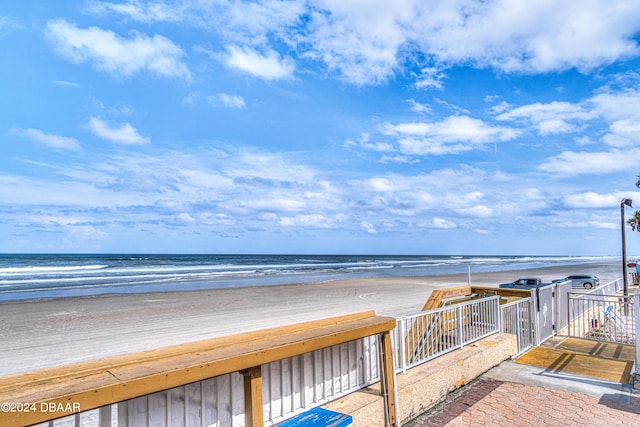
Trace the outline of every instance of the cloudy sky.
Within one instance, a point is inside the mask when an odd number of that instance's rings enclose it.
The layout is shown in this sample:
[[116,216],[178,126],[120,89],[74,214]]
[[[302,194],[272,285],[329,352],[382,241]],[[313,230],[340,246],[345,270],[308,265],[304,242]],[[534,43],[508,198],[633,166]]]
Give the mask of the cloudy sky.
[[[629,197],[640,207],[640,192],[634,185],[640,170],[640,2],[622,0],[504,1],[436,0],[278,0],[71,1],[21,0],[0,4],[0,252],[99,252],[276,253],[620,255],[620,200]],[[640,254],[640,234],[627,231],[628,251]]]

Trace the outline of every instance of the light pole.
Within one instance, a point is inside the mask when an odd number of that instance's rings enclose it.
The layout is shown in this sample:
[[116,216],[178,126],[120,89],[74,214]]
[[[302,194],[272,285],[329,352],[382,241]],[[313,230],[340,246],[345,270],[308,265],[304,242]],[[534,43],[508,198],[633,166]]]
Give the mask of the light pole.
[[623,277],[623,294],[625,297],[628,296],[628,276],[626,258],[626,243],[625,226],[625,222],[624,205],[632,207],[632,200],[628,198],[625,198],[621,200],[620,208],[621,212],[621,222],[622,244],[622,255]]

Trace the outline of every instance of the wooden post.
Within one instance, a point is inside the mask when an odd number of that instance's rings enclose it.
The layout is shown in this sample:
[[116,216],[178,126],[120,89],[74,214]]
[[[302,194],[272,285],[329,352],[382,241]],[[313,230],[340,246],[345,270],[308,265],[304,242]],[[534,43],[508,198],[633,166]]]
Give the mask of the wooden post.
[[244,395],[245,417],[245,427],[264,427],[263,417],[262,381],[261,366],[256,366],[242,371],[244,378]]
[[392,347],[390,331],[387,331],[381,334],[381,347],[383,368],[382,389],[386,396],[386,406],[387,418],[390,427],[396,427],[399,425],[396,416],[395,387],[395,372],[393,364],[393,349]]
[[[73,403],[81,406],[82,411],[94,409],[161,391],[246,369],[246,376],[243,380],[248,413],[246,426],[263,426],[264,416],[262,398],[262,382],[260,366],[275,361],[370,336],[376,336],[394,329],[396,325],[395,318],[378,316],[372,311],[329,318],[175,345],[147,351],[121,355],[10,375],[0,376],[0,402],[12,402]],[[49,421],[62,415],[48,411],[16,412],[4,412],[0,410],[0,426],[5,427],[32,425]],[[388,365],[392,366],[392,352],[390,347],[385,350],[389,360]],[[382,358],[381,343],[377,354]],[[382,371],[382,360],[379,364]]]

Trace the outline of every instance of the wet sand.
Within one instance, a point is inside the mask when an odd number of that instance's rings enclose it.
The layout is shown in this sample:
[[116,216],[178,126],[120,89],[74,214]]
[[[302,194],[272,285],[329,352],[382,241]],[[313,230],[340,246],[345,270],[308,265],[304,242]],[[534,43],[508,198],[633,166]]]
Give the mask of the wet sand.
[[[448,275],[392,278],[351,279],[302,284],[179,292],[114,295],[0,303],[0,330],[2,354],[0,365],[0,375],[5,375],[151,349],[165,346],[362,311],[375,310],[378,314],[398,317],[419,311],[434,289],[467,285],[468,274]],[[592,263],[588,264],[486,273],[471,273],[471,285],[497,287],[499,283],[510,282],[520,277],[539,277],[547,281],[578,273],[597,274],[603,284],[622,276],[619,263]]]

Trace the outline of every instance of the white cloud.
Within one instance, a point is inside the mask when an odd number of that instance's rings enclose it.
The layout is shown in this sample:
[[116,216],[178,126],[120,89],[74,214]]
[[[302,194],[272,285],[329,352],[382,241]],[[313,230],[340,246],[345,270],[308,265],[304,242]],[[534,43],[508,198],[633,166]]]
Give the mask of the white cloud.
[[373,151],[384,152],[389,152],[394,151],[394,148],[392,144],[381,142],[378,142],[374,143],[364,143],[360,145],[365,148]]
[[483,205],[477,205],[467,208],[456,209],[458,212],[466,216],[476,217],[483,218],[488,218],[494,216],[494,211],[490,207]]
[[410,164],[414,164],[419,162],[419,161],[409,156],[403,155],[383,155],[380,159],[381,164],[382,163],[389,163]]
[[360,224],[360,227],[365,230],[368,234],[376,234],[377,232],[376,228],[375,227],[372,223],[366,221],[362,221]]
[[409,1],[386,2],[325,0],[319,3],[310,23],[311,56],[324,62],[332,70],[338,71],[347,80],[356,84],[378,83],[389,78],[405,60],[428,65],[415,81],[418,86],[439,88],[443,81],[442,69],[457,64],[474,64],[479,67],[492,67],[506,72],[539,73],[576,68],[586,73],[621,58],[628,58],[640,54],[633,37],[640,27],[640,5],[633,2],[619,4],[606,1],[525,2]]
[[640,194],[636,191],[615,191],[617,192],[603,194],[591,191],[569,194],[562,198],[562,202],[566,208],[585,209],[602,209],[600,208],[612,209],[619,208],[622,199],[629,198],[635,201],[640,200]]
[[598,94],[587,100],[585,104],[590,106],[596,114],[606,122],[609,126],[608,131],[601,140],[612,147],[624,149],[637,147],[640,143],[640,136],[638,132],[640,129],[640,91],[631,89],[618,92],[608,90]]
[[250,200],[236,200],[226,205],[228,207],[236,211],[241,212],[269,211],[274,212],[299,212],[304,210],[307,206],[304,201],[295,199],[291,197],[288,197],[278,194],[276,190],[275,192],[269,192],[268,196],[264,194],[261,196],[255,193]]
[[434,228],[447,229],[452,229],[457,227],[456,223],[442,218],[436,217],[434,217],[431,224]]
[[[80,208],[81,211],[98,207],[105,207],[120,204],[136,203],[134,199],[124,194],[113,194],[97,187],[95,182],[88,180],[72,179],[61,174],[55,180],[44,178],[28,178],[15,175],[0,175],[0,185],[4,188],[10,188],[14,190],[3,195],[4,202],[29,208],[35,206],[65,207],[72,210]],[[48,218],[52,214],[47,214]]]
[[119,127],[111,127],[109,124],[102,120],[92,117],[88,123],[88,127],[92,133],[101,138],[115,143],[127,145],[140,145],[150,143],[150,138],[141,136],[135,128],[128,123],[121,124]]
[[118,14],[130,19],[144,23],[165,22],[179,23],[196,27],[220,34],[223,40],[229,40],[243,44],[252,44],[258,46],[265,46],[270,37],[278,37],[286,42],[291,42],[288,37],[296,37],[290,34],[290,28],[299,26],[300,17],[307,13],[305,0],[265,0],[248,2],[227,0],[205,1],[172,1],[174,2],[129,0],[119,3],[96,1],[89,2],[86,10],[97,15]]
[[603,138],[604,142],[613,147],[619,148],[636,147],[640,144],[640,121],[631,120],[627,119],[628,120],[619,120],[612,122],[609,131]]
[[191,75],[187,65],[182,62],[183,51],[168,39],[160,35],[148,36],[138,32],[132,32],[129,39],[122,38],[114,33],[97,27],[82,29],[73,24],[67,23],[63,18],[47,21],[46,35],[59,53],[75,63],[91,62],[96,68],[121,77],[129,77],[141,72],[146,71],[158,76],[179,78],[189,80]]
[[476,228],[473,231],[478,234],[485,235],[493,234],[493,232],[489,230]]
[[[220,154],[225,160],[223,169],[226,174],[237,179],[243,179],[251,181],[258,181],[270,183],[289,183],[293,185],[316,181],[317,171],[305,164],[296,162],[294,155],[289,153],[269,153],[243,147],[228,154]],[[321,181],[318,185],[322,185]]]
[[198,219],[199,222],[210,225],[223,225],[227,226],[232,224],[235,219],[226,214],[220,213],[203,212],[199,214]]
[[246,104],[244,98],[238,95],[233,95],[225,93],[220,93],[216,95],[211,97],[210,98],[210,102],[214,105],[218,105],[220,104],[229,108],[241,109],[246,107]]
[[242,109],[246,107],[246,100],[241,96],[222,92],[204,97],[196,92],[191,92],[182,99],[182,104],[191,106],[196,105],[203,99],[211,105],[215,107],[221,107],[219,106],[235,109]]
[[103,240],[109,237],[108,233],[98,229],[96,227],[87,225],[81,226],[71,226],[66,228],[72,238],[76,239],[89,240]]
[[539,133],[543,135],[558,133],[563,133],[575,131],[578,125],[595,117],[597,115],[592,111],[588,111],[583,105],[554,101],[547,104],[537,103],[526,105],[512,109],[508,109],[497,116],[497,120],[503,121],[524,120],[530,122],[537,127]]
[[282,226],[291,227],[305,227],[328,228],[333,228],[335,225],[334,221],[330,218],[324,215],[320,214],[312,214],[308,215],[299,215],[292,217],[284,217],[280,218],[279,224]]
[[576,144],[580,146],[585,146],[592,145],[596,142],[589,136],[579,136],[581,137],[576,137],[574,140]]
[[588,221],[588,226],[592,228],[599,228],[607,230],[619,230],[620,228],[620,224],[616,222],[612,221],[607,222],[605,221]]
[[6,36],[12,33],[17,30],[25,29],[25,26],[15,19],[7,16],[0,16],[0,37]]
[[[116,13],[141,22],[177,22],[206,29],[219,35],[223,44],[245,47],[248,52],[269,52],[277,46],[284,50],[295,50],[299,57],[324,64],[328,71],[353,84],[360,85],[377,84],[388,80],[408,63],[420,71],[416,76],[416,87],[441,88],[445,77],[443,70],[459,64],[494,68],[503,72],[528,74],[550,72],[575,68],[585,73],[618,60],[637,56],[640,52],[634,37],[640,28],[640,3],[631,1],[617,3],[606,0],[569,0],[561,2],[490,1],[482,2],[466,0],[456,1],[388,0],[318,0],[307,2],[302,0],[247,2],[225,1],[181,2],[171,3],[162,1],[148,2],[131,0],[117,3],[91,1],[86,9],[97,14]],[[237,68],[259,75],[254,66],[238,64]],[[267,54],[272,64],[278,64],[280,55]],[[281,64],[277,67],[292,72],[290,65]]]
[[195,92],[192,92],[187,95],[182,99],[183,104],[191,106],[192,105],[196,104],[196,103],[200,98],[200,94]]
[[374,151],[383,152],[389,152],[394,151],[393,145],[388,143],[382,142],[370,142],[370,135],[366,133],[362,133],[360,138],[358,143],[348,139],[344,142],[346,147],[358,146]]
[[177,215],[176,218],[179,222],[188,223],[194,223],[197,221],[188,213],[184,213],[184,212]]
[[[592,126],[608,125],[608,131],[602,136],[601,141],[614,148],[636,148],[640,142],[640,92],[633,90],[624,90],[620,92],[615,92],[605,87],[600,89],[601,92],[590,98],[574,103],[553,101],[549,103],[537,103],[520,106],[515,108],[504,103],[493,109],[498,114],[495,118],[499,121],[515,121],[524,122],[535,127],[540,134],[544,135],[577,132]],[[583,135],[575,138],[576,143],[580,145],[587,145],[595,143],[590,136]]]
[[[637,89],[633,90],[632,89],[620,91],[608,91],[597,94],[586,101],[600,115],[607,120],[612,121],[631,118],[640,119],[640,93]],[[635,87],[637,83],[630,84]]]
[[[504,101],[501,101],[501,102],[491,107],[491,111],[496,114],[500,114],[510,109],[512,106],[508,103]],[[494,95],[495,96],[491,96],[485,97],[485,101],[490,103],[493,99],[497,99],[499,97]]]
[[424,8],[418,22],[423,22],[415,31],[422,36],[424,49],[435,53],[441,61],[459,63],[471,60],[481,66],[490,66],[509,72],[539,73],[566,69],[575,67],[582,71],[589,71],[601,65],[609,64],[618,59],[638,55],[638,48],[632,36],[637,32],[640,18],[640,5],[633,2],[615,3],[594,0],[586,1],[575,0],[560,2],[506,2],[500,1],[476,3],[440,2],[430,11]]
[[111,13],[122,14],[134,20],[146,23],[159,22],[174,22],[182,20],[185,16],[180,7],[174,7],[173,5],[156,2],[151,2],[144,4],[137,0],[127,3],[115,3],[91,0],[85,3],[84,7],[86,11],[99,15],[105,15]]
[[370,178],[367,182],[369,187],[375,191],[380,192],[390,192],[399,189],[398,182],[394,182],[390,179],[379,177]]
[[416,84],[417,89],[426,89],[430,88],[441,89],[443,88],[443,81],[446,77],[445,73],[441,70],[435,67],[429,67],[422,69],[417,79]]
[[398,67],[398,51],[407,40],[406,26],[414,15],[414,5],[409,1],[389,2],[385,0],[361,0],[346,2],[338,0],[322,0],[311,13],[310,32],[307,41],[310,46],[306,56],[322,61],[330,71],[334,71],[350,83],[361,85],[385,82]]
[[65,87],[76,88],[80,87],[80,85],[74,82],[71,82],[62,80],[58,80],[54,82],[54,84]]
[[401,152],[416,155],[439,154],[455,154],[481,148],[486,144],[513,139],[519,134],[518,130],[512,128],[492,126],[480,120],[464,116],[451,116],[440,122],[432,123],[418,122],[393,124],[387,123],[380,129],[383,134],[397,137]]
[[572,194],[568,195],[563,198],[563,202],[566,207],[573,208],[595,208],[614,207],[619,205],[623,197],[620,193],[612,194],[601,194],[594,192],[583,192],[585,193]]
[[22,136],[55,149],[72,150],[80,150],[80,145],[76,139],[52,134],[48,134],[38,129],[29,128],[27,129],[12,128],[11,133]]
[[427,123],[421,122],[410,122],[408,123],[402,123],[394,125],[390,123],[385,124],[381,130],[383,134],[390,135],[396,135],[400,134],[405,135],[412,135],[419,136],[427,134],[434,126]]
[[416,101],[413,99],[407,99],[407,101],[411,106],[411,110],[417,113],[422,114],[430,113],[432,111],[431,107],[427,104],[420,103]]
[[225,61],[227,66],[267,80],[283,79],[292,77],[295,67],[292,59],[288,57],[283,59],[278,53],[273,50],[267,51],[265,56],[250,48],[241,48],[237,46],[227,46],[228,55]]
[[552,119],[548,120],[545,120],[538,123],[538,130],[541,135],[555,134],[572,132],[577,130],[576,126],[573,125],[563,120],[557,119]]
[[640,163],[640,148],[626,150],[619,150],[615,149],[605,152],[579,152],[565,151],[558,155],[549,158],[543,163],[536,168],[541,171],[559,175],[572,176],[586,174],[597,175],[630,170],[635,171]]

